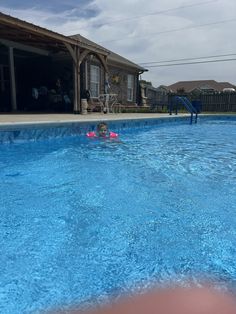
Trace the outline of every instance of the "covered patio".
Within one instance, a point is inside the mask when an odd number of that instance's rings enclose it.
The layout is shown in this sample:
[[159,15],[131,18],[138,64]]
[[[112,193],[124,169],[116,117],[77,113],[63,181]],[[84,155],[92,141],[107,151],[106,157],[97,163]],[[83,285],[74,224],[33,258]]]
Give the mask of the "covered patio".
[[[0,12],[0,23],[1,27],[0,34],[0,112],[28,112],[32,111],[45,112],[49,111],[56,112],[66,112],[81,113],[81,77],[84,73],[81,73],[83,60],[90,54],[95,56],[101,63],[106,74],[108,72],[107,63],[107,57],[109,53],[105,48],[99,47],[95,47],[79,40],[79,38],[71,38],[4,14]],[[63,78],[63,86],[61,86],[61,82],[60,78]]]

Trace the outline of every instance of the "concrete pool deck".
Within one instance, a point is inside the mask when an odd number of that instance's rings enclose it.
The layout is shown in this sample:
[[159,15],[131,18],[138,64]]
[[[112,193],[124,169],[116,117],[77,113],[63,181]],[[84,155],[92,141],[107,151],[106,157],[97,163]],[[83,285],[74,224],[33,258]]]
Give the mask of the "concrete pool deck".
[[[178,115],[166,113],[124,113],[112,114],[94,113],[84,114],[86,115],[78,114],[54,113],[31,113],[27,114],[15,113],[10,114],[0,113],[0,127],[8,127],[28,125],[40,125],[67,123],[75,122],[112,121],[126,120],[145,119],[171,118],[190,117],[190,113],[178,113]],[[229,116],[236,115],[236,113],[231,113],[223,112],[219,113],[215,113],[200,113],[199,117],[200,116],[212,116],[216,115]]]
[[39,114],[0,114],[0,126],[9,125],[36,124],[60,123],[73,122],[78,122],[101,121],[106,121],[123,120],[142,119],[146,119],[178,117],[183,117],[190,116],[189,112],[186,114],[170,115],[167,113],[130,113],[110,114],[106,114],[96,113],[84,115],[78,114]]

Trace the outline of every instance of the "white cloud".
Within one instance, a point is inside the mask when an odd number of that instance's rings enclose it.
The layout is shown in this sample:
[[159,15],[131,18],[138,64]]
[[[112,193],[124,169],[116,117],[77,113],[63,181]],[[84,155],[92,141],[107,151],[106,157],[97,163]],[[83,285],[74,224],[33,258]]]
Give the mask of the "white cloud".
[[[79,2],[75,0],[75,13],[73,10],[57,13],[42,11],[31,8],[27,10],[17,10],[0,8],[1,11],[55,31],[67,35],[79,33],[84,36],[125,57],[135,62],[146,62],[198,57],[222,54],[236,53],[236,44],[234,32],[236,22],[236,0],[216,0],[183,2],[179,0],[171,0],[167,1],[161,0],[146,1],[142,0],[96,0],[87,3],[87,9],[97,9],[98,15],[84,18],[75,15],[79,7]],[[228,62],[154,68],[150,68],[149,72],[145,73],[142,77],[152,82],[155,87],[162,84],[168,85],[180,80],[214,79],[220,81],[228,81],[236,85],[236,61]],[[207,23],[213,25],[199,26]],[[161,11],[166,11],[159,14],[153,14]],[[235,19],[229,23],[225,21]]]

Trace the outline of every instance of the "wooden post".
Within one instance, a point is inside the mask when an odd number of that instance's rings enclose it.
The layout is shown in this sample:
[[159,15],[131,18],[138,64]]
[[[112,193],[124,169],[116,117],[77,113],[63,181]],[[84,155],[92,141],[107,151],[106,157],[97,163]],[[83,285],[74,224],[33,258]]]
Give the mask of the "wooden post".
[[79,65],[77,64],[75,65],[74,66],[74,113],[76,114],[81,113],[80,94],[80,72]]
[[108,94],[110,89],[109,85],[109,81],[107,80],[109,80],[109,76],[107,71],[105,70],[107,69],[104,69],[105,73],[105,94]]
[[74,110],[75,115],[76,114],[81,113],[81,105],[80,100],[81,102],[80,91],[80,61],[79,63],[80,52],[79,47],[77,47],[77,51],[76,55],[77,59],[77,68],[76,66],[77,72],[77,87],[76,85],[77,91],[77,106],[76,110]]
[[74,106],[73,110],[75,114],[76,113],[78,109],[78,103],[77,103],[78,101],[77,92],[78,78],[77,71],[78,73],[77,68],[77,63],[78,62],[74,63]]
[[11,103],[12,111],[16,111],[17,110],[16,93],[15,73],[14,62],[14,57],[13,48],[11,47],[9,47],[9,57],[10,69],[10,73],[11,91]]
[[85,64],[85,89],[88,90],[88,63],[86,59]]
[[74,48],[70,45],[66,43],[64,43],[68,50],[73,60],[74,76],[74,99],[74,103],[73,112],[76,114],[81,113],[80,94],[80,64],[79,60],[80,56],[80,51],[78,46],[75,46]]

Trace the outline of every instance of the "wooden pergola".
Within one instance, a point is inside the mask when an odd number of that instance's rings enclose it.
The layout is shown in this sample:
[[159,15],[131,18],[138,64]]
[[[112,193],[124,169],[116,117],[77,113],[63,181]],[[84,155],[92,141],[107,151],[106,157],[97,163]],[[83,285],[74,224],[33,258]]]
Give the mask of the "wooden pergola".
[[106,75],[108,75],[107,58],[109,51],[101,47],[95,47],[87,43],[82,42],[77,39],[69,37],[63,35],[35,25],[7,15],[0,12],[0,43],[7,47],[9,51],[10,80],[11,84],[11,103],[12,111],[17,111],[16,88],[14,62],[14,48],[21,50],[39,54],[40,55],[48,56],[59,53],[69,54],[73,60],[74,74],[74,113],[81,113],[80,94],[80,66],[87,55],[92,53],[97,56],[104,68]]

